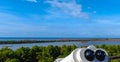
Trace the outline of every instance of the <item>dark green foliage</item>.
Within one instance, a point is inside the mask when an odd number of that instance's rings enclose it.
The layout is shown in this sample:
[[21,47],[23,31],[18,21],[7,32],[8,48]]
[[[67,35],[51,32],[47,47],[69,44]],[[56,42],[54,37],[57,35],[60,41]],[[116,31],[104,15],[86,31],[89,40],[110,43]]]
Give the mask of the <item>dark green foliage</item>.
[[7,58],[5,62],[20,62],[19,59],[14,58],[12,59],[8,58],[8,60]]
[[14,58],[15,57],[14,52],[14,51],[6,47],[7,48],[2,48],[0,51],[0,62],[3,62],[9,58]]
[[[16,50],[15,51],[11,49],[6,47],[7,48],[2,48],[0,51],[0,62],[54,62],[55,59],[60,57],[61,58],[66,56],[70,54],[76,47],[75,45],[71,45],[70,47],[70,45],[66,46],[67,45],[59,46],[54,46],[50,45],[46,47],[40,46],[34,46],[31,48],[26,47],[22,47]],[[120,56],[120,45],[108,45],[102,44],[104,45],[98,46],[96,44],[97,48],[102,48],[106,50],[108,52],[109,56]],[[115,62],[117,61],[112,61]]]

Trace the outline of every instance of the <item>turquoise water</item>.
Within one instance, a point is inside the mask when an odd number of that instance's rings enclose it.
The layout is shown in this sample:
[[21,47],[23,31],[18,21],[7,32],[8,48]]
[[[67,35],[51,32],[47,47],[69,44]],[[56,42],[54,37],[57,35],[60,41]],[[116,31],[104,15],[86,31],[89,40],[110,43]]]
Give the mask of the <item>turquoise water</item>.
[[95,45],[93,44],[97,45],[101,45],[104,44],[108,45],[112,44],[110,45],[120,45],[120,42],[110,42],[106,41],[108,42],[103,42],[99,41],[95,42],[90,41],[88,42],[83,42],[85,43],[79,42],[57,42],[43,43],[36,43],[22,44],[2,44],[1,43],[0,48],[7,47],[8,47],[14,50],[21,47],[29,47],[30,48],[35,45],[40,46],[46,46],[51,45],[56,46],[69,45],[76,45],[77,47],[84,46]]

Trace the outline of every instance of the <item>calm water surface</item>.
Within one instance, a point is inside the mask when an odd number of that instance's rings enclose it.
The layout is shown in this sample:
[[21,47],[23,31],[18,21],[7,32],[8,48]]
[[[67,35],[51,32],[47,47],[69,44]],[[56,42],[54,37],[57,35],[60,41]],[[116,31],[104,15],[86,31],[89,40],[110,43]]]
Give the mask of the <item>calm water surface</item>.
[[99,41],[95,42],[90,41],[88,42],[83,42],[85,43],[79,42],[58,42],[44,43],[37,43],[23,44],[2,44],[1,43],[0,48],[7,47],[8,47],[14,50],[21,47],[29,47],[30,48],[35,45],[40,46],[46,46],[51,45],[56,46],[69,45],[76,45],[78,47],[82,46],[95,45],[93,44],[97,45],[101,45],[104,44],[108,45],[112,44],[110,45],[120,45],[120,42],[103,42]]

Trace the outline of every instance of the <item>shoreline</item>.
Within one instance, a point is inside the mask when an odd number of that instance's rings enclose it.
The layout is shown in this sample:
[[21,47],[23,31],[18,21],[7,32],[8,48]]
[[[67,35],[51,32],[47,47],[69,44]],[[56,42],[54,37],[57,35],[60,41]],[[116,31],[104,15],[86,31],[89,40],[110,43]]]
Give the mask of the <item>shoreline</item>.
[[43,43],[56,42],[84,42],[82,43],[87,42],[91,42],[89,41],[95,42],[99,42],[97,41],[101,42],[105,42],[103,41],[108,42],[120,42],[120,39],[57,39],[55,40],[0,40],[0,44],[23,44],[36,43]]

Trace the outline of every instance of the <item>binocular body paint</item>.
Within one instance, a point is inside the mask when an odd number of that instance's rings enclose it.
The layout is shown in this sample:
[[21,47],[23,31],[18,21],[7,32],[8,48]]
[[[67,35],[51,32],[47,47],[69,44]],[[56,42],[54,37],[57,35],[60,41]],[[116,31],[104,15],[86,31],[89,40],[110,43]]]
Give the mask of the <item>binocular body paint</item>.
[[95,46],[91,45],[91,46],[86,47],[88,48],[78,48],[72,51],[71,54],[64,58],[60,58],[55,60],[54,62],[108,62],[108,56],[107,52],[103,49],[99,48],[97,49]]

